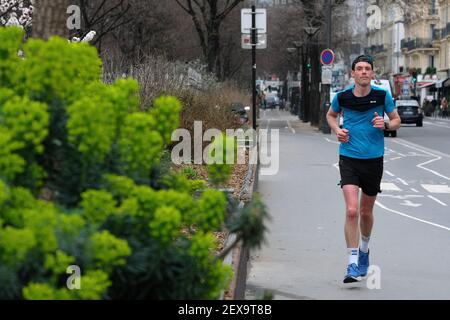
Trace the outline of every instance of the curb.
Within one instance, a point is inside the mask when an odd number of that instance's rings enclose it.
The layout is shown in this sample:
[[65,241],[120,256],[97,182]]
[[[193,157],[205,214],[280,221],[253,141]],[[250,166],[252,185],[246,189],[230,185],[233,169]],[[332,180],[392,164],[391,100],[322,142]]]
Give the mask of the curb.
[[[224,258],[224,263],[230,265],[233,270],[234,276],[228,289],[230,299],[235,300],[245,300],[245,295],[247,272],[247,264],[249,257],[249,249],[243,246],[241,242]],[[250,165],[242,187],[240,191],[238,208],[243,208],[246,204],[252,200],[253,194],[256,191],[258,178],[259,161],[258,164],[254,164]],[[234,234],[230,234],[226,240],[226,247],[234,241],[236,236]],[[219,299],[224,300],[224,292]]]

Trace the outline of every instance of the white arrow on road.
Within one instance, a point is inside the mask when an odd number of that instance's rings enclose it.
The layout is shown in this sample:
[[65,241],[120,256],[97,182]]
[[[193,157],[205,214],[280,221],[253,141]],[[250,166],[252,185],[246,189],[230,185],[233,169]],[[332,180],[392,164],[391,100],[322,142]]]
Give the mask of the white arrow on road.
[[423,205],[419,203],[413,203],[412,201],[408,200],[404,200],[404,202],[399,204],[401,205],[413,207],[418,207]]
[[387,197],[402,200],[407,200],[409,198],[424,198],[424,196],[422,195],[392,195],[386,194],[384,195],[382,194],[378,196],[381,197]]

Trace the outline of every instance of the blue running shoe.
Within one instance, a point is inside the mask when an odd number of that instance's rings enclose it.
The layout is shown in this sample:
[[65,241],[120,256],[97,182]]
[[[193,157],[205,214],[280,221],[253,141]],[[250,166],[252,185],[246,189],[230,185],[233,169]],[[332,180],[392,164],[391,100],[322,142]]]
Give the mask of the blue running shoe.
[[366,253],[365,253],[360,250],[359,249],[358,266],[362,277],[366,276],[368,271],[369,265],[369,251]]
[[348,265],[347,270],[347,274],[344,279],[343,282],[345,283],[349,283],[356,282],[361,280],[361,275],[358,267],[355,263],[351,263],[353,264]]

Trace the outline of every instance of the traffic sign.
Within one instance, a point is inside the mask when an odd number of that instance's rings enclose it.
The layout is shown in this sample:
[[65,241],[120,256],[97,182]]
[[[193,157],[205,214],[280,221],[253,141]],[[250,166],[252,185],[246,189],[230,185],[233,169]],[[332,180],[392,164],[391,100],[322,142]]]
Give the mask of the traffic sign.
[[[256,49],[266,49],[267,47],[267,35],[265,34],[258,34],[257,37]],[[251,35],[249,34],[242,34],[242,42],[241,40],[242,49],[251,49],[252,47],[251,39]]]
[[[241,33],[248,34],[252,33],[251,32],[252,24],[252,10],[250,9],[241,9]],[[263,34],[267,33],[267,20],[266,9],[256,9],[256,29],[258,34]]]
[[323,65],[330,65],[333,63],[334,59],[334,52],[330,49],[326,49],[322,51],[321,56],[321,61]]
[[327,65],[323,65],[325,66],[322,66],[322,76],[321,83],[325,85],[328,85],[332,83],[332,70],[331,66]]

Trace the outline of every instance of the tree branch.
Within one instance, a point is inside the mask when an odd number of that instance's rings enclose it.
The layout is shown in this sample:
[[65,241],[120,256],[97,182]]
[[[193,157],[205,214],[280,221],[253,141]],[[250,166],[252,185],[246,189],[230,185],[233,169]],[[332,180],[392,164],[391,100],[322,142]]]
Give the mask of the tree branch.
[[[216,17],[217,20],[222,21],[237,5],[241,2],[243,2],[243,0],[235,0],[227,7],[226,5],[223,11],[219,14]],[[228,3],[230,1],[227,1],[227,5]]]
[[[98,22],[102,20],[111,12],[115,10],[124,4],[123,3],[124,0],[120,0],[120,1],[117,5],[112,7],[106,11],[96,19],[91,22],[92,27],[93,26],[98,23]],[[126,8],[124,13],[129,10],[128,9],[132,5],[128,4],[127,8]]]
[[228,76],[231,77],[232,77],[239,71],[246,60],[246,58],[243,58],[238,64],[238,66],[233,70],[232,70]]
[[133,21],[133,18],[120,22],[122,23],[116,24],[130,8],[132,6],[130,5],[129,5],[123,14],[117,14],[117,16],[115,20],[107,27],[106,26],[106,30],[101,33],[96,39],[93,43],[94,45],[106,34],[124,25],[129,23],[129,22]]
[[92,16],[92,19],[94,19],[103,7],[106,2],[106,0],[103,0],[102,2],[95,12]]
[[[181,4],[179,0],[175,0],[179,6],[183,8],[191,17],[193,21],[194,25],[195,28],[199,37],[202,50],[205,56],[206,56],[207,50],[207,45],[206,41],[205,32],[202,28],[200,21],[198,19],[197,15],[194,10],[192,6],[192,0],[185,0],[187,1],[186,5],[188,6],[186,7]],[[197,1],[194,2],[198,5]]]
[[[191,11],[180,2],[180,0],[175,0],[180,7],[189,14],[191,15]],[[187,0],[189,4],[190,1],[191,0]]]

